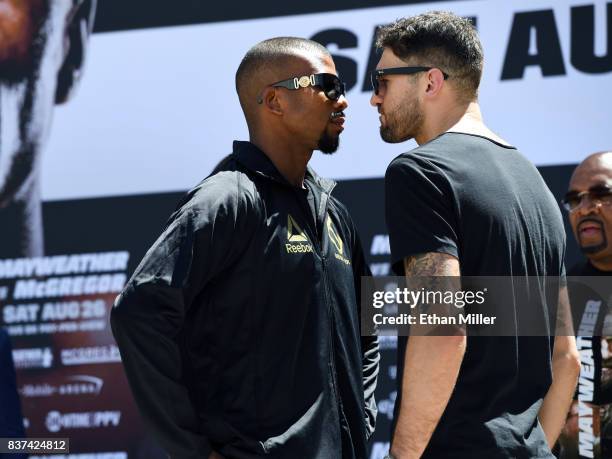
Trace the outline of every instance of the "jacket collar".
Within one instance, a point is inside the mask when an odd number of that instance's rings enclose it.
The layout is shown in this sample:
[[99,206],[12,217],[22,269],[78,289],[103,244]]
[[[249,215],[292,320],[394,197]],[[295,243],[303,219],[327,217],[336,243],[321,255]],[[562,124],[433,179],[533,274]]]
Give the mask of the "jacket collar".
[[[236,158],[243,166],[260,175],[290,187],[294,186],[287,181],[277,169],[265,153],[252,143],[247,141],[235,141],[233,143],[233,153]],[[330,193],[337,183],[335,181],[320,177],[314,172],[310,166],[307,166],[305,177],[306,180],[317,185],[323,192]]]

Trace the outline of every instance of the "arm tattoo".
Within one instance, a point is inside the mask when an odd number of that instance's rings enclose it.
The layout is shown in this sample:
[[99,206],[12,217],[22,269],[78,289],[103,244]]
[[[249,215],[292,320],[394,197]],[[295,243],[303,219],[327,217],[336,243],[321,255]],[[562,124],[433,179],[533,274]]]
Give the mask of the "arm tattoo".
[[405,274],[407,277],[428,276],[459,276],[460,272],[458,259],[450,254],[431,252],[416,255],[405,258],[404,262]]
[[[404,260],[405,275],[408,284],[414,289],[424,289],[428,291],[439,292],[460,291],[461,287],[459,260],[454,256],[443,253],[430,252],[408,257]],[[465,335],[465,326],[457,326],[421,325],[410,329],[412,334],[421,336],[430,335],[444,336]],[[462,310],[450,304],[440,303],[420,303],[415,311],[428,314],[437,314],[449,317],[461,314]]]

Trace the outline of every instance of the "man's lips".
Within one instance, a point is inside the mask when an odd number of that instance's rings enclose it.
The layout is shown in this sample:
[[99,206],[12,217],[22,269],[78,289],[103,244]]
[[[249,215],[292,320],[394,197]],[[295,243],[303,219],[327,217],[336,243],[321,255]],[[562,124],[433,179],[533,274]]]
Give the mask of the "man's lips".
[[331,123],[335,124],[337,126],[342,129],[345,122],[345,116],[343,112],[335,112],[331,114],[330,119]]
[[589,236],[593,235],[598,234],[603,230],[602,225],[600,222],[593,220],[586,220],[578,225],[578,233],[582,236]]

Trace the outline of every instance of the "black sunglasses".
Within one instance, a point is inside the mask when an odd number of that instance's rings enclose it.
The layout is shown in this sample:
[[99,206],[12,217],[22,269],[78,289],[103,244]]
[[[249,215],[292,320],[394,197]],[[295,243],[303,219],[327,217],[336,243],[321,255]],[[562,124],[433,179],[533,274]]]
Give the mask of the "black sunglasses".
[[[373,70],[370,74],[370,78],[372,87],[376,95],[378,95],[380,83],[380,78],[386,75],[409,75],[430,70],[436,67],[418,66],[408,66],[406,67],[401,67],[378,69]],[[446,73],[442,71],[445,81],[449,77]]]
[[296,90],[301,88],[305,88],[309,86],[317,86],[321,88],[328,99],[336,101],[343,95],[345,95],[346,91],[345,83],[342,82],[336,75],[327,73],[319,73],[306,76],[296,77],[274,83],[269,86],[275,87],[283,87],[292,90]]
[[584,198],[588,196],[590,202],[605,205],[612,205],[612,188],[605,186],[595,186],[586,191],[579,192],[573,191],[568,192],[562,200],[562,204],[567,211],[572,212],[582,205]]

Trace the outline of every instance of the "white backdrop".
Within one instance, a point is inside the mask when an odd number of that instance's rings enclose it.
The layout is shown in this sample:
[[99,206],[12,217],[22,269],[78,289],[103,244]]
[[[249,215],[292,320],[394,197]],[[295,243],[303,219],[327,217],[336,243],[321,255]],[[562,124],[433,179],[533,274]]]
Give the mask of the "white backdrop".
[[[83,80],[74,100],[56,109],[52,133],[43,156],[43,199],[52,200],[185,190],[207,175],[221,157],[230,153],[232,139],[246,139],[247,131],[234,89],[234,73],[244,53],[256,42],[273,36],[290,35],[309,37],[325,29],[338,28],[349,30],[358,36],[357,48],[339,50],[330,45],[333,54],[349,57],[358,63],[357,84],[348,94],[347,122],[338,153],[332,157],[315,154],[313,165],[320,174],[337,179],[381,177],[391,158],[415,146],[412,142],[388,146],[379,139],[377,112],[369,106],[370,93],[361,91],[375,26],[401,17],[433,9],[446,9],[465,16],[475,16],[485,50],[486,65],[480,96],[485,119],[491,128],[515,145],[537,165],[575,163],[593,151],[612,148],[609,113],[612,102],[612,73],[595,75],[578,72],[570,63],[570,7],[585,5],[585,0],[472,0],[363,9],[350,11],[99,34],[93,35]],[[553,9],[566,71],[565,76],[543,77],[539,67],[528,67],[522,79],[501,81],[502,68],[515,13]],[[595,48],[598,55],[606,54],[606,6],[604,0],[586,0],[586,4],[595,5]],[[530,52],[539,53],[536,35],[531,33]]]

